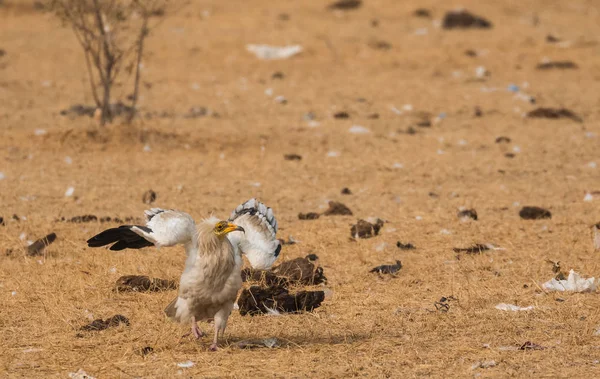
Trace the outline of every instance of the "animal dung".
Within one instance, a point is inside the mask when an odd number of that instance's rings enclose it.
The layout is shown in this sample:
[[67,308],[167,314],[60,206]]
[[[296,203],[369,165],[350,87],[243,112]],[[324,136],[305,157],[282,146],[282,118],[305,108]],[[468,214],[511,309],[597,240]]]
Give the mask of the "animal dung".
[[583,119],[571,110],[564,108],[545,108],[541,107],[533,110],[527,113],[527,118],[535,118],[558,119],[570,119],[579,123],[583,122]]
[[446,13],[443,20],[442,24],[442,28],[447,29],[487,29],[492,27],[492,23],[489,21],[479,16],[477,16],[465,10],[460,10],[456,11],[451,11]]
[[55,241],[57,237],[55,233],[50,233],[44,237],[37,240],[27,247],[27,255],[32,256],[38,256],[44,253],[45,248]]
[[526,220],[549,219],[552,217],[551,212],[548,210],[540,207],[534,206],[525,206],[520,210],[519,215],[522,219]]
[[414,16],[416,17],[427,18],[431,18],[431,13],[428,9],[424,8],[417,8],[413,13]]
[[314,262],[319,258],[314,254],[310,254],[304,258],[298,258],[288,261],[283,262],[270,270],[255,270],[247,268],[242,271],[242,281],[246,282],[251,281],[261,283],[267,286],[275,286],[288,287],[292,285],[313,285],[327,282],[327,280],[324,275],[322,267],[317,267]]
[[540,70],[559,69],[577,69],[578,67],[574,62],[570,61],[548,61],[550,62],[545,62],[541,63],[536,66],[536,69]]
[[75,216],[70,219],[66,220],[67,222],[76,223],[85,223],[98,221],[98,220],[97,216],[89,214],[86,215],[76,216]]
[[396,259],[396,263],[392,265],[381,265],[374,268],[370,270],[371,273],[388,274],[394,274],[398,272],[402,267],[401,261],[397,260]]
[[504,136],[500,136],[496,138],[495,143],[499,144],[502,143],[510,143],[511,141],[512,140],[508,137]]
[[466,210],[462,210],[457,213],[457,217],[460,219],[471,219],[476,220],[479,218],[475,209],[464,209]]
[[285,154],[284,157],[285,160],[292,161],[298,161],[302,160],[302,156],[297,154]]
[[319,218],[321,214],[313,212],[308,212],[310,213],[300,213],[298,214],[298,218],[301,220],[314,220]]
[[0,226],[5,226],[4,218],[0,216]]
[[462,252],[469,254],[476,254],[481,253],[484,251],[490,250],[489,246],[485,244],[476,244],[469,247],[463,248],[453,248],[453,251],[457,253]]
[[101,319],[97,319],[86,325],[80,328],[80,330],[87,331],[101,331],[110,328],[119,326],[122,323],[129,327],[130,323],[128,318],[122,315],[117,314],[105,320]]
[[333,3],[328,6],[328,9],[333,10],[351,10],[359,8],[362,4],[362,0],[340,0],[338,1]]
[[329,208],[322,214],[326,216],[339,215],[351,215],[353,214],[351,210],[345,205],[342,203],[333,201],[329,201]]
[[147,276],[131,275],[123,276],[117,279],[115,290],[118,292],[154,292],[177,289],[177,283],[172,280],[153,278],[152,279]]
[[352,193],[350,189],[346,187],[341,190],[341,194],[346,195],[351,195]]
[[336,112],[333,116],[334,118],[339,119],[349,119],[350,117],[349,113],[344,111],[339,111],[341,112]]
[[324,275],[322,267],[318,267],[312,262],[317,259],[310,259],[316,257],[315,253],[303,258],[297,258],[289,261],[285,261],[270,270],[278,276],[287,278],[288,283],[311,285],[325,283],[327,279]]
[[150,189],[144,193],[142,199],[143,203],[146,204],[151,204],[155,202],[157,198],[157,194],[151,189]]
[[411,243],[407,243],[405,244],[400,241],[397,241],[396,246],[402,250],[413,250],[417,248]]
[[263,314],[284,313],[300,313],[306,311],[312,311],[320,306],[325,297],[324,291],[300,291],[290,295],[287,289],[279,286],[274,286],[266,288],[258,286],[252,286],[243,290],[238,300],[239,311],[242,316],[249,315],[251,316]]
[[351,237],[357,239],[361,238],[364,239],[373,237],[378,235],[380,230],[383,227],[384,221],[378,218],[375,224],[369,222],[361,219],[359,219],[357,223],[351,227]]

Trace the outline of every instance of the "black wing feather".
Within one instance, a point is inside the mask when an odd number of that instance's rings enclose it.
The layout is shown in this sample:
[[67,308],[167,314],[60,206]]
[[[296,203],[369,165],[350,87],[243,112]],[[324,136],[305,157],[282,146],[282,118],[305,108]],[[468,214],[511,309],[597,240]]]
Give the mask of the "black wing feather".
[[[153,243],[140,236],[131,230],[132,225],[124,225],[117,228],[108,229],[91,238],[87,242],[89,247],[100,247],[115,243],[110,248],[110,250],[117,251],[125,249],[140,249],[140,248],[153,246]],[[148,232],[152,230],[144,226],[136,226]]]

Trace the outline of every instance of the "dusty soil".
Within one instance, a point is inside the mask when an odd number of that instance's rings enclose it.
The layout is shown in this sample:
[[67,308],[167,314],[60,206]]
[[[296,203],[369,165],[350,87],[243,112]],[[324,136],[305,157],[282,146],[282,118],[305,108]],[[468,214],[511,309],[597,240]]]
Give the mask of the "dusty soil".
[[[600,17],[595,1],[461,1],[461,6],[493,23],[491,29],[444,30],[438,25],[453,5],[444,1],[367,0],[356,10],[330,11],[327,2],[196,1],[165,20],[152,34],[144,62],[142,112],[167,112],[173,116],[137,119],[132,127],[117,123],[101,130],[91,118],[60,116],[60,111],[74,104],[91,104],[83,58],[72,32],[51,15],[34,9],[30,0],[5,0],[0,7],[0,124],[0,213],[6,224],[0,227],[0,374],[4,377],[65,377],[81,368],[94,377],[347,377],[593,377],[599,375],[599,295],[546,293],[540,285],[554,275],[548,258],[588,276],[600,276],[600,264],[593,250],[590,226],[600,220],[600,195],[583,198],[600,187],[596,165],[599,145]],[[281,226],[280,238],[291,236],[300,243],[283,246],[281,261],[313,253],[319,256],[331,295],[314,313],[276,317],[232,315],[221,350],[215,353],[207,351],[209,341],[181,337],[189,328],[166,321],[162,311],[176,293],[114,293],[114,282],[122,275],[140,275],[177,280],[185,259],[181,248],[119,252],[86,248],[85,239],[116,223],[68,223],[55,220],[91,213],[99,217],[141,217],[146,206],[141,197],[150,188],[158,194],[154,205],[185,210],[199,219],[212,213],[224,217],[241,202],[255,195],[273,208]],[[301,44],[305,51],[287,60],[261,61],[244,48],[248,43]],[[372,216],[387,221],[377,237],[358,241],[350,240],[350,225]],[[343,202],[353,211],[353,216],[322,216],[316,220],[298,221],[297,213],[324,212],[330,200]],[[523,117],[537,107],[569,109],[584,121]],[[240,350],[235,343],[243,339],[276,337],[287,344],[279,349]],[[131,322],[97,332],[78,331],[93,319],[107,319],[119,313]],[[57,238],[42,257],[26,257],[27,243],[55,231]],[[521,220],[518,211],[525,205],[548,208],[552,219]],[[395,278],[369,272],[373,267],[401,260],[403,267]],[[479,243],[504,248],[473,255],[452,251]],[[536,69],[545,60],[575,62],[577,69]],[[498,302],[535,307],[532,311],[510,312],[495,309]],[[460,207],[476,209],[478,220],[461,221],[457,216]],[[193,107],[206,107],[211,113],[195,119],[180,117]],[[127,97],[129,78],[117,87],[117,96]],[[527,341],[543,346],[544,350],[518,350]],[[431,19],[412,15],[417,8],[430,9]],[[355,124],[369,129],[367,135],[348,132]],[[417,249],[401,250],[395,242],[414,243]],[[190,369],[176,366],[189,360],[195,364]],[[285,160],[285,154],[300,154],[301,159]],[[518,93],[507,90],[512,83],[520,88]],[[274,100],[285,95],[286,105]],[[547,42],[548,34],[561,42]],[[347,186],[352,195],[340,194]],[[333,117],[343,111],[350,117]]]

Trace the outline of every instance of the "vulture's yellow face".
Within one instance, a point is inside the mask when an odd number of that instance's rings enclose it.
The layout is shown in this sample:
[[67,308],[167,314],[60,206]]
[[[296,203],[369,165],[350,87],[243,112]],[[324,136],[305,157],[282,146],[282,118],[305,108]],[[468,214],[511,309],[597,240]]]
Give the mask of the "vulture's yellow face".
[[227,235],[229,233],[235,231],[240,231],[245,232],[245,230],[240,226],[224,221],[220,221],[216,223],[213,232],[219,237],[223,237]]

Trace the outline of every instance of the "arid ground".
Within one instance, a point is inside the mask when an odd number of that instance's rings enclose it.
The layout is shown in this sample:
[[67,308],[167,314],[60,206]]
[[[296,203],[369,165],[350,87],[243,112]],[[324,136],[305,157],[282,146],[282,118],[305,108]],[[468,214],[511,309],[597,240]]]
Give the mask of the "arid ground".
[[[600,259],[592,246],[592,227],[600,218],[600,132],[600,11],[595,0],[462,1],[366,0],[356,10],[329,10],[327,1],[194,1],[165,19],[150,35],[143,65],[141,116],[128,126],[119,121],[101,129],[93,118],[59,114],[74,104],[92,105],[83,55],[71,30],[28,0],[5,0],[0,7],[0,179],[0,275],[0,377],[63,378],[80,369],[97,378],[237,377],[318,378],[363,377],[596,377],[600,375],[600,300],[596,293],[559,293],[544,291],[541,284],[555,276],[548,259],[585,276],[600,276]],[[69,223],[59,219],[88,214],[123,218],[143,216],[142,194],[150,188],[158,194],[155,206],[185,210],[197,219],[213,214],[225,217],[241,202],[256,196],[274,209],[284,240],[291,236],[299,243],[284,246],[278,262],[317,253],[331,294],[315,312],[294,315],[242,317],[234,310],[220,351],[208,352],[209,338],[198,341],[182,336],[189,329],[166,320],[162,311],[177,292],[114,293],[116,278],[131,274],[178,280],[185,259],[182,247],[117,252],[88,248],[85,240],[116,222]],[[490,29],[447,30],[440,26],[445,13],[460,5],[493,23]],[[246,50],[246,44],[301,45],[304,51],[288,59],[263,61]],[[369,216],[387,220],[378,237],[351,240],[350,225]],[[329,200],[342,201],[355,215],[298,220],[298,212],[323,212]],[[79,332],[91,320],[117,314],[127,316],[132,324],[95,332]],[[235,343],[245,339],[271,337],[286,342],[281,348],[242,350]],[[40,257],[27,256],[27,244],[54,231],[58,238]],[[538,107],[570,110],[582,119],[525,117]],[[522,220],[518,211],[528,205],[547,208],[552,219]],[[370,273],[370,268],[400,260],[404,266],[395,277]],[[469,255],[452,249],[490,243],[499,249]],[[461,207],[477,209],[478,220],[462,221],[456,216]],[[577,67],[537,69],[544,61],[573,62]],[[125,76],[116,89],[116,97],[126,98],[132,79]],[[502,302],[534,309],[516,312],[495,309]],[[193,107],[208,109],[203,117],[184,118]],[[396,241],[415,244],[416,250],[399,250]],[[417,8],[429,9],[430,17],[416,17]],[[366,127],[368,133],[350,133],[352,126]],[[286,161],[284,154],[299,154],[302,160]],[[450,298],[442,308],[434,306],[443,297]],[[182,369],[178,364],[189,360],[194,366]],[[151,354],[139,353],[149,345]],[[353,194],[340,194],[346,186]]]

